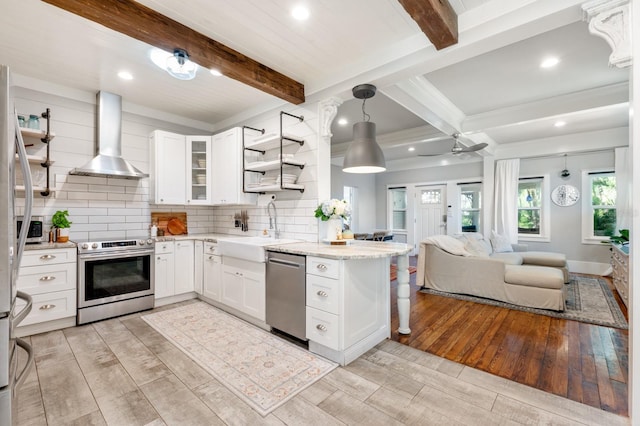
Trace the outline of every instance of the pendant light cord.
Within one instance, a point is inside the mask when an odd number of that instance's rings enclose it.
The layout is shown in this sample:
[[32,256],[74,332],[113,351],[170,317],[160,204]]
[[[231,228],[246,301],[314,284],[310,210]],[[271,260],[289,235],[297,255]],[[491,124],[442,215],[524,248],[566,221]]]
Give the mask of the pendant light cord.
[[362,109],[363,117],[363,121],[369,122],[370,120],[370,115],[365,112],[365,108],[366,98],[363,99]]

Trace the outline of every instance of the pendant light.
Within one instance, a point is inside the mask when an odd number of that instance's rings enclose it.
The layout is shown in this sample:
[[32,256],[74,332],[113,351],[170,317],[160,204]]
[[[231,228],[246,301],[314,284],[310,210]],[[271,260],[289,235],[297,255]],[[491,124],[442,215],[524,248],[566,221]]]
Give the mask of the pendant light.
[[364,84],[353,87],[352,91],[355,98],[363,100],[362,107],[363,117],[363,121],[353,124],[353,141],[350,145],[344,158],[343,167],[343,171],[349,173],[376,173],[385,171],[386,167],[384,155],[375,138],[376,128],[375,123],[369,121],[371,117],[365,111],[365,105],[366,99],[372,98],[376,92],[376,86],[369,84]]

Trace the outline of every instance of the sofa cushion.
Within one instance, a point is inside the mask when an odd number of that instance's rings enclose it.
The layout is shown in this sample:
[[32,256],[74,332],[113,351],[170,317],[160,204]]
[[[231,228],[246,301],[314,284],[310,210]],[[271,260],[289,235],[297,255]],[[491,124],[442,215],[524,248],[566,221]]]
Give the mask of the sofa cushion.
[[482,240],[476,239],[472,237],[471,238],[467,238],[464,247],[472,256],[487,257],[492,253],[486,249],[488,248],[483,244]]
[[520,253],[516,253],[512,252],[513,253],[494,253],[489,256],[493,259],[497,259],[502,261],[508,265],[523,265],[523,259]]
[[564,276],[560,270],[553,268],[539,266],[523,265],[519,266],[511,265],[505,265],[505,282],[516,285],[554,289],[562,289],[564,285]]
[[519,254],[522,256],[524,264],[528,264],[544,266],[559,267],[566,267],[566,257],[564,253],[547,252],[531,251],[529,252],[520,252]]
[[492,230],[490,239],[492,247],[493,247],[493,251],[498,253],[505,252],[514,252],[510,242],[509,238],[503,235],[497,233],[496,231]]

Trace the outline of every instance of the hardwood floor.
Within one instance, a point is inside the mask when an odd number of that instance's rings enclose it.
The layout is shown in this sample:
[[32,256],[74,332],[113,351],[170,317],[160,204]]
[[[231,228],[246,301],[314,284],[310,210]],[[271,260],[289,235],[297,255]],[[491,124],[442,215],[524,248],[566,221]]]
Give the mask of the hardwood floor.
[[[392,340],[435,355],[532,387],[617,414],[628,416],[627,393],[628,363],[628,331],[538,315],[530,313],[421,293],[415,284],[416,274],[411,274],[411,310],[410,321],[411,335],[406,336],[397,334],[397,307],[394,301],[391,308],[392,324]],[[392,301],[396,300],[397,281],[392,281]],[[627,318],[627,310],[613,289],[617,300]]]

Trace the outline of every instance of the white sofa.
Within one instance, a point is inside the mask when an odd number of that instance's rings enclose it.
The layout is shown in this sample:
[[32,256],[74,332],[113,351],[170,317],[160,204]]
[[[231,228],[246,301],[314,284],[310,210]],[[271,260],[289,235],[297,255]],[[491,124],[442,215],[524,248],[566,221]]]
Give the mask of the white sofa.
[[[473,247],[478,248],[478,244],[468,243],[472,239],[485,242],[477,236],[466,236],[466,242],[446,235],[424,240],[420,245],[417,268],[416,284],[424,287],[446,292],[467,294],[502,301],[517,305],[561,311],[565,309],[565,282],[569,280],[564,255],[556,253],[537,252],[519,252],[482,254]],[[539,260],[544,265],[534,264]],[[522,256],[526,253],[530,256]]]

